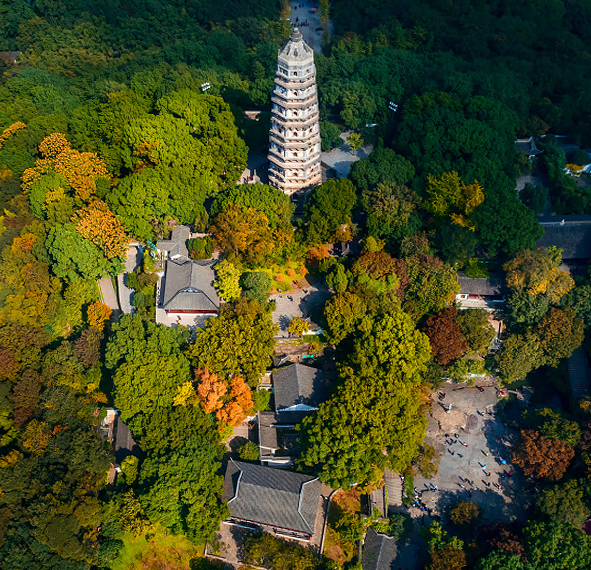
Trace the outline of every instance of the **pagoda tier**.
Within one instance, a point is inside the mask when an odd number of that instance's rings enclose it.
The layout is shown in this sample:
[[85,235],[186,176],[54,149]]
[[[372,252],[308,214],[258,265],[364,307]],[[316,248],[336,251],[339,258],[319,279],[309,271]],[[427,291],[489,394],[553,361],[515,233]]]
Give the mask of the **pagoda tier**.
[[312,49],[305,43],[298,28],[294,28],[289,41],[279,52],[274,88],[272,95],[271,126],[269,136],[269,180],[272,185],[289,195],[308,188],[321,182],[321,172],[320,163],[321,145],[319,125],[318,102],[316,86],[316,73]]

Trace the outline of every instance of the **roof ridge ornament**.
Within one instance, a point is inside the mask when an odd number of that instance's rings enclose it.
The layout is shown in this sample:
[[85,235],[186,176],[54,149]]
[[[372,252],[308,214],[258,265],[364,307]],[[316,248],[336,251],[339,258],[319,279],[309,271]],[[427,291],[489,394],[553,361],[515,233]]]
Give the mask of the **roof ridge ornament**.
[[302,35],[299,29],[299,27],[294,27],[290,36],[290,39],[295,41],[300,40],[302,39]]

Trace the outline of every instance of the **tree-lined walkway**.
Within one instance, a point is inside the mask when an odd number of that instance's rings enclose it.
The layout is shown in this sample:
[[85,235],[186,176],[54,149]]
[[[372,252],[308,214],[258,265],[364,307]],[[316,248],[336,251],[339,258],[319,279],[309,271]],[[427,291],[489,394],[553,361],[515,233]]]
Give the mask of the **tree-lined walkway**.
[[119,305],[116,292],[110,277],[106,277],[97,281],[98,286],[100,290],[103,303],[109,307],[113,312],[120,311]]

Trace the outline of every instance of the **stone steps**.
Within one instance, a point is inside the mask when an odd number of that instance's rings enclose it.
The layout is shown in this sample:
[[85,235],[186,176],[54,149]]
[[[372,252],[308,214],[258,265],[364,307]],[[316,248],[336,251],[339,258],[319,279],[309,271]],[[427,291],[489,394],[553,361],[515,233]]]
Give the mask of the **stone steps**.
[[385,483],[388,490],[388,501],[389,505],[394,506],[400,506],[404,503],[402,501],[403,495],[403,486],[402,481],[399,474],[395,473],[388,469],[386,469],[384,476]]

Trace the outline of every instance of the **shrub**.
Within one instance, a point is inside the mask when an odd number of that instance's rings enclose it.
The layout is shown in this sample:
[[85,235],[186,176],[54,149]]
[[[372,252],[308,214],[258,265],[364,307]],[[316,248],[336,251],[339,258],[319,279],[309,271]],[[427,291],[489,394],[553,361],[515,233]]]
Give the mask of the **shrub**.
[[409,516],[403,513],[394,513],[389,516],[389,534],[396,539],[400,539],[409,529],[412,529],[412,521]]
[[458,501],[450,511],[450,519],[453,524],[457,526],[469,525],[477,521],[480,517],[482,513],[482,509],[474,502],[470,501]]
[[146,297],[141,291],[137,291],[133,296],[133,300],[132,302],[133,306],[137,309],[140,309],[146,306],[147,302]]
[[425,444],[421,447],[419,456],[417,460],[418,469],[422,476],[428,479],[433,477],[437,474],[438,470],[440,457],[437,453],[434,447],[428,444]]
[[131,273],[127,273],[126,280],[126,284],[129,288],[133,289],[137,289],[136,290],[140,288],[138,281],[138,277],[137,273],[133,272],[129,272]]
[[253,406],[256,411],[270,411],[270,405],[271,391],[267,390],[260,390],[253,392],[252,398],[253,400]]
[[333,527],[343,541],[354,544],[359,540],[360,540],[363,534],[363,524],[359,516],[355,513],[348,511],[341,511]]
[[209,236],[205,236],[204,238],[196,238],[188,240],[187,245],[191,259],[199,260],[203,259],[207,259],[211,258],[214,249],[213,242]]
[[251,441],[249,441],[241,445],[237,450],[238,454],[240,458],[245,461],[257,461],[259,458],[259,450],[258,445]]

